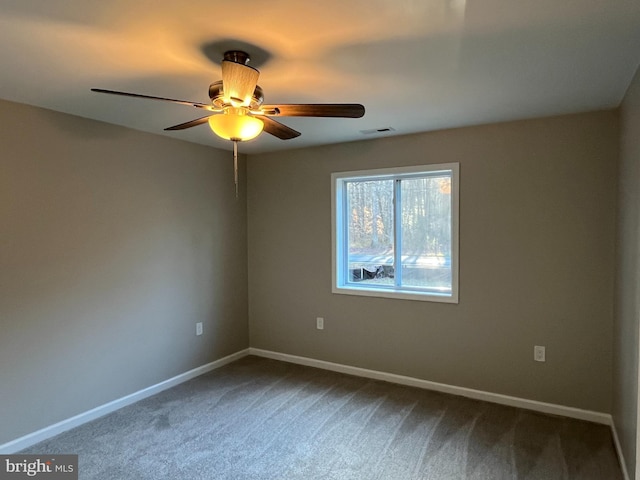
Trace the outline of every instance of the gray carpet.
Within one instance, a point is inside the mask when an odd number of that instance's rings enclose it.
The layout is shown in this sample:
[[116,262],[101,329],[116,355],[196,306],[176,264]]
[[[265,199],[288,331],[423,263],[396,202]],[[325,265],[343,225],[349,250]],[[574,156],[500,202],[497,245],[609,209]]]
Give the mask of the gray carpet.
[[453,479],[545,479],[616,480],[622,477],[608,426],[550,416],[473,400],[254,357],[248,357],[27,449],[23,453],[79,453],[80,479],[120,480],[129,479],[215,480],[274,479],[372,480]]

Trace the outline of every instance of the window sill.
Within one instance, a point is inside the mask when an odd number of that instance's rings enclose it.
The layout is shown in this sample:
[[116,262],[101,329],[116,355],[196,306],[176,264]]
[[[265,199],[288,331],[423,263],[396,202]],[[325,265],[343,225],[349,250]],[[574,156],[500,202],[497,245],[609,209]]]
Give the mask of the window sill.
[[416,291],[396,290],[374,287],[369,288],[358,286],[334,286],[331,293],[338,294],[388,298],[405,300],[422,301],[444,303],[459,304],[457,293],[443,293]]

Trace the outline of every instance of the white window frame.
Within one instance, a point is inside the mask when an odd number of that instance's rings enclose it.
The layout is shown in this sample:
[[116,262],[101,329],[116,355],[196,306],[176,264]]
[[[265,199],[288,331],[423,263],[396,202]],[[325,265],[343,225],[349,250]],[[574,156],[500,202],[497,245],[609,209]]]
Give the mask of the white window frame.
[[[459,279],[459,163],[425,165],[332,173],[331,178],[332,244],[332,292],[338,294],[356,295],[377,297],[449,303],[458,303]],[[347,246],[344,238],[338,239],[338,233],[344,231],[346,218],[344,195],[345,181],[368,177],[374,180],[421,176],[419,174],[436,175],[440,173],[451,173],[451,266],[452,280],[451,293],[443,293],[413,289],[409,287],[354,284],[347,281],[348,270],[347,259]]]

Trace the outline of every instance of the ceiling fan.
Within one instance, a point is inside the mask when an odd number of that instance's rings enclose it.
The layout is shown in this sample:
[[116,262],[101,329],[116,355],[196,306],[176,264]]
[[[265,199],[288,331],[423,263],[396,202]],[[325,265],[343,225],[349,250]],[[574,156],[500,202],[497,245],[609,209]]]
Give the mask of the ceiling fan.
[[250,57],[245,51],[231,50],[224,53],[222,64],[222,80],[212,83],[209,88],[210,105],[209,104],[96,88],[91,88],[94,92],[170,102],[193,107],[207,111],[207,115],[184,123],[165,128],[166,131],[182,130],[207,123],[215,134],[234,143],[234,175],[237,195],[238,182],[237,175],[237,142],[253,139],[263,131],[283,140],[297,138],[301,133],[273,119],[272,117],[300,116],[305,117],[361,118],[366,111],[362,104],[264,104],[264,94],[262,88],[257,85],[260,71],[248,65]]

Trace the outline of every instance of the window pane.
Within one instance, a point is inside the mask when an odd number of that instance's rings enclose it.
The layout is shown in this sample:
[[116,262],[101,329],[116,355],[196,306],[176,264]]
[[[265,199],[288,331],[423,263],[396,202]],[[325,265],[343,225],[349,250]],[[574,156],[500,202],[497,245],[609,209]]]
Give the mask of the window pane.
[[412,300],[458,303],[458,274],[459,164],[449,163],[331,173],[332,187],[333,223],[332,227],[333,293]]
[[444,293],[450,292],[452,284],[451,261],[451,176],[445,175],[406,179],[401,179],[402,231],[402,246],[401,250],[402,266],[402,286],[432,289]]
[[371,181],[350,181],[346,183],[347,199],[348,203],[346,213],[348,217],[348,263],[347,282],[357,282],[365,284],[371,284],[394,285],[394,272],[393,261],[394,257],[393,194],[394,180],[373,180]]

